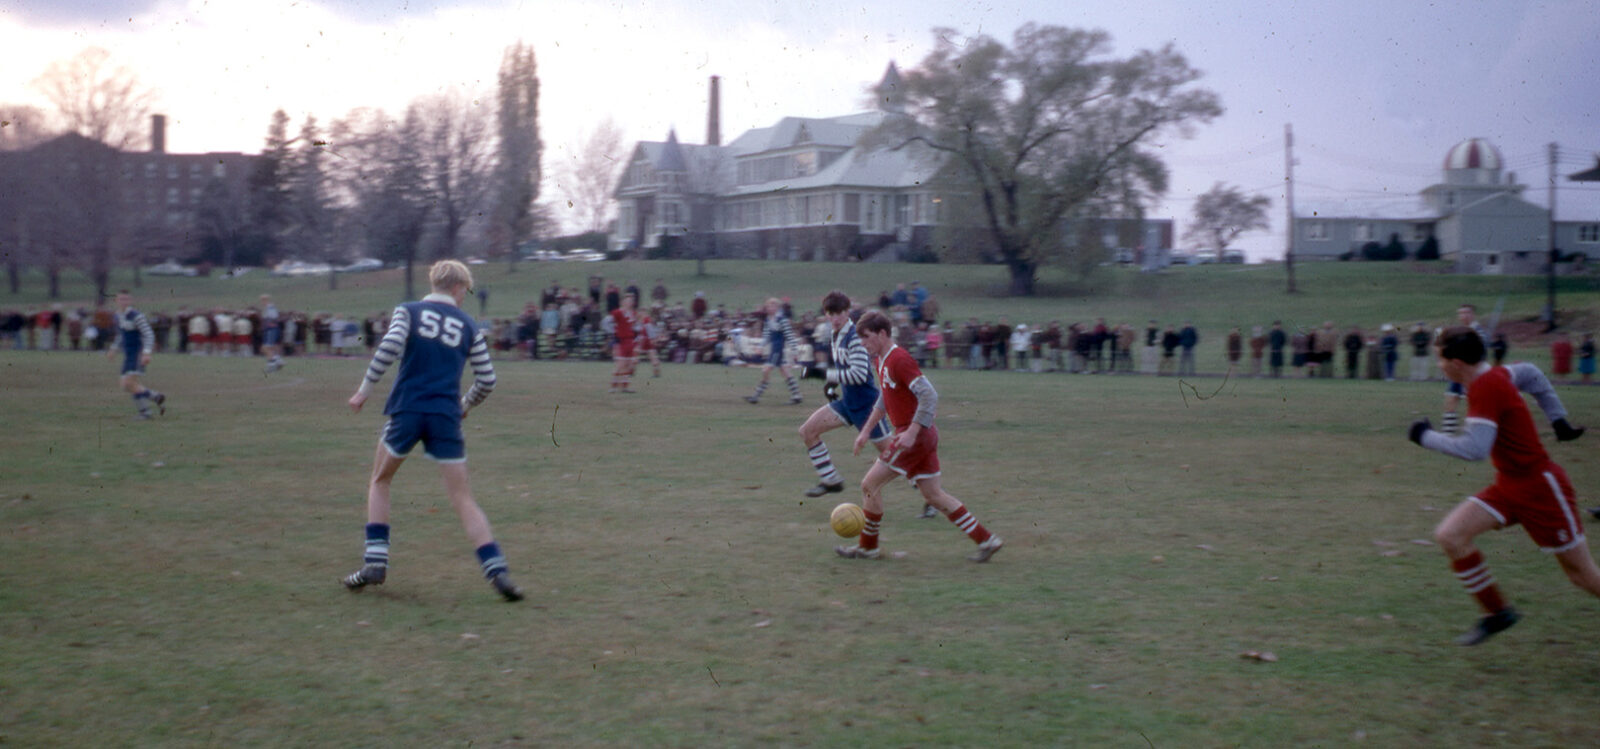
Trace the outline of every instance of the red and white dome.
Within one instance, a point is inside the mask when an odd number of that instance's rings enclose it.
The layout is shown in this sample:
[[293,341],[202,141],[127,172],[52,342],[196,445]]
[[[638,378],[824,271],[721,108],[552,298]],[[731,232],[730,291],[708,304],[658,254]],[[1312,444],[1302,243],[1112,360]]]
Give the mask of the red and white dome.
[[1445,170],[1466,169],[1501,170],[1503,163],[1500,152],[1484,138],[1472,138],[1461,142],[1450,149],[1444,161]]

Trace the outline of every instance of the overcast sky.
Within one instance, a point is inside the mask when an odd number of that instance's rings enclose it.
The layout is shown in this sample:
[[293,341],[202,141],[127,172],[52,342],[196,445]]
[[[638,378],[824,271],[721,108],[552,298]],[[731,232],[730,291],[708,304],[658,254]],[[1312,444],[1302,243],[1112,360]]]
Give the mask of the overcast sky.
[[[1486,137],[1499,148],[1534,203],[1547,204],[1548,144],[1559,143],[1558,219],[1600,219],[1600,184],[1567,183],[1563,175],[1595,165],[1600,138],[1600,0],[1444,2],[1345,0],[1308,7],[1279,0],[1122,2],[925,0],[823,1],[699,0],[580,2],[556,0],[0,0],[0,102],[46,104],[31,83],[50,65],[92,45],[104,47],[159,94],[158,111],[167,113],[169,151],[260,151],[271,112],[283,107],[297,125],[309,113],[324,124],[361,105],[398,112],[416,96],[450,90],[482,94],[489,103],[502,50],[519,38],[535,46],[541,80],[541,119],[547,174],[595,123],[609,115],[623,128],[626,142],[664,139],[670,127],[686,142],[705,142],[707,77],[723,76],[723,141],[786,116],[833,117],[866,109],[864,92],[890,61],[913,68],[929,50],[932,27],[1006,39],[1027,21],[1107,30],[1118,56],[1172,42],[1222,98],[1227,112],[1192,138],[1161,143],[1173,176],[1170,194],[1150,213],[1187,227],[1194,198],[1219,181],[1272,198],[1273,231],[1250,234],[1235,243],[1255,258],[1281,256],[1284,245],[1284,125],[1295,128],[1296,213],[1405,214],[1422,188],[1438,181],[1445,151],[1467,137]],[[558,195],[547,181],[544,198]]]

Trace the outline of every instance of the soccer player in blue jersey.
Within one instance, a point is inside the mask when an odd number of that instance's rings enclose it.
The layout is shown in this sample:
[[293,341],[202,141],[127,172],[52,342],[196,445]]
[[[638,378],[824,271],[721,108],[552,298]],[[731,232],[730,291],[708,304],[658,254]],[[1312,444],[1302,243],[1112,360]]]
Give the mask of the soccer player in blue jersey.
[[150,404],[154,403],[160,413],[164,415],[165,394],[149,389],[142,384],[141,379],[150,360],[155,340],[154,332],[146,316],[133,308],[131,294],[126,290],[120,290],[115,298],[117,309],[117,321],[120,331],[119,346],[107,346],[107,358],[114,358],[118,352],[122,353],[121,383],[123,390],[131,395],[138,410],[136,418],[142,420],[151,419]]
[[770,376],[774,369],[778,369],[784,377],[789,388],[791,405],[801,403],[803,399],[796,379],[790,372],[785,360],[786,349],[794,343],[795,335],[790,319],[785,312],[783,305],[777,298],[768,298],[765,307],[767,313],[763,331],[768,345],[768,358],[762,369],[762,376],[753,395],[745,397],[746,401],[753,404],[757,403],[767,387]]
[[808,498],[843,492],[844,480],[834,466],[828,449],[822,438],[823,433],[845,426],[853,426],[859,430],[870,429],[869,439],[881,450],[884,443],[892,434],[888,424],[882,419],[869,425],[867,421],[879,397],[879,391],[874,381],[870,357],[862,345],[850,316],[851,300],[841,291],[836,290],[828,293],[822,300],[822,310],[832,329],[832,366],[828,368],[827,382],[839,384],[839,398],[818,408],[799,428],[799,433],[819,478],[819,483],[804,493]]
[[[524,595],[510,579],[506,563],[486,517],[470,492],[461,422],[470,410],[485,401],[496,382],[486,338],[460,304],[472,290],[472,276],[466,265],[453,259],[436,262],[428,271],[432,292],[420,301],[395,307],[388,330],[376,351],[357,392],[347,402],[357,414],[389,366],[399,361],[399,371],[383,412],[389,417],[378,445],[368,493],[364,566],[342,580],[351,591],[385,582],[388,565],[390,493],[391,478],[419,441],[426,455],[438,462],[447,494],[477,554],[483,573],[496,591],[509,601],[520,601]],[[461,372],[470,361],[475,382],[464,397],[460,392]]]

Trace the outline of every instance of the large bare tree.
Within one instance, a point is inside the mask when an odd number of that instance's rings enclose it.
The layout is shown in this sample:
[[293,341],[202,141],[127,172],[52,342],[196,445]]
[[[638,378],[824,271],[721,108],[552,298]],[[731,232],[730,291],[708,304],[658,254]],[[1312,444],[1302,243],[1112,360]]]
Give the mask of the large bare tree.
[[156,97],[154,92],[142,85],[130,68],[112,63],[110,51],[90,46],[69,60],[52,63],[41,76],[31,83],[52,103],[66,129],[119,150],[127,150],[141,144],[147,133],[146,124]]
[[1165,191],[1167,172],[1152,143],[1165,134],[1188,134],[1194,124],[1209,121],[1223,112],[1216,93],[1194,86],[1200,75],[1171,45],[1121,58],[1110,56],[1110,36],[1102,31],[1029,24],[1017,29],[1009,46],[988,36],[964,37],[951,29],[935,29],[935,49],[900,81],[899,90],[877,92],[890,110],[903,109],[908,117],[892,117],[873,139],[892,144],[923,143],[950,161],[943,177],[954,181],[952,189],[971,196],[981,207],[980,220],[999,258],[1009,267],[1011,294],[1032,295],[1040,267],[1073,252],[1063,243],[1062,222],[1084,208],[1118,207],[1125,215],[1138,215],[1138,205],[1118,205]]
[[53,136],[46,113],[40,108],[27,105],[0,104],[0,174],[6,175],[0,181],[0,254],[4,255],[9,288],[12,294],[20,293],[21,270],[24,266],[38,261],[37,244],[32,241],[33,227],[37,222],[35,196],[39,171],[33,164],[33,156],[26,151]]
[[433,253],[437,259],[457,257],[463,228],[483,207],[492,184],[494,161],[491,118],[493,113],[476,98],[458,94],[440,94],[424,98],[418,105],[426,130],[423,141],[425,168],[437,211],[437,242]]
[[596,125],[594,130],[585,134],[571,152],[561,178],[560,188],[571,212],[578,218],[580,228],[585,232],[600,232],[605,230],[612,214],[612,193],[616,188],[617,177],[627,158],[627,154],[623,151],[623,132],[613,119],[608,116]]

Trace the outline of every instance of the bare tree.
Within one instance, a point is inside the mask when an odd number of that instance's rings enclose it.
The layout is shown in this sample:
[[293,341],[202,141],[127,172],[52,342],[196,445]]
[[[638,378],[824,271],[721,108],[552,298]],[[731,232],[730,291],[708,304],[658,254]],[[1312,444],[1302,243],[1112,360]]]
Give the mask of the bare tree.
[[427,178],[438,212],[439,241],[434,254],[438,257],[457,257],[463,227],[479,212],[489,192],[493,173],[493,150],[490,138],[491,112],[474,97],[453,94],[427,97],[418,106],[426,128],[423,146]]
[[[341,255],[332,249],[329,240],[334,218],[328,195],[328,180],[324,166],[324,156],[328,143],[322,139],[315,116],[307,116],[297,137],[292,141],[293,149],[288,158],[284,186],[286,193],[286,234],[284,244],[297,256],[327,261],[334,267]],[[336,271],[329,269],[329,289],[336,289],[338,280]]]
[[27,151],[53,136],[44,111],[36,107],[25,105],[0,104],[0,174],[6,175],[0,181],[0,254],[4,254],[10,293],[20,293],[20,277],[23,266],[38,261],[36,246],[31,237],[35,221],[38,169],[33,165],[34,157]]
[[505,50],[498,77],[498,170],[495,226],[490,236],[509,257],[510,267],[514,270],[518,246],[533,234],[533,212],[539,196],[542,173],[541,161],[542,147],[538,129],[538,105],[539,83],[534,49],[520,41]]
[[1232,241],[1245,232],[1270,228],[1266,212],[1271,204],[1270,198],[1263,196],[1248,197],[1237,188],[1216,182],[1212,188],[1197,199],[1193,211],[1193,222],[1184,236],[1191,240],[1206,243],[1220,251],[1225,250]]
[[[870,142],[897,144],[922,143],[950,160],[945,176],[959,180],[959,190],[972,196],[983,208],[982,224],[1011,275],[1010,292],[1031,296],[1041,265],[1070,251],[1062,242],[1061,222],[1092,202],[1164,192],[1167,172],[1151,142],[1166,133],[1187,134],[1193,125],[1219,116],[1223,110],[1215,92],[1191,86],[1201,75],[1171,46],[1118,59],[1107,57],[1111,38],[1104,32],[1028,24],[1017,29],[1009,46],[985,35],[966,39],[951,29],[935,29],[935,49],[898,84],[877,92],[889,111],[905,111],[910,117],[891,117]],[[1123,205],[1125,214],[1137,214],[1137,206]]]
[[52,63],[41,76],[31,83],[53,104],[67,129],[118,150],[128,150],[146,135],[145,125],[156,97],[153,91],[144,87],[130,69],[112,63],[110,51],[91,46],[69,60]]
[[612,193],[616,186],[617,177],[628,156],[623,150],[623,132],[609,115],[599,123],[593,131],[580,138],[563,170],[560,188],[569,208],[579,219],[581,229],[586,232],[604,231],[611,217],[613,204]]

